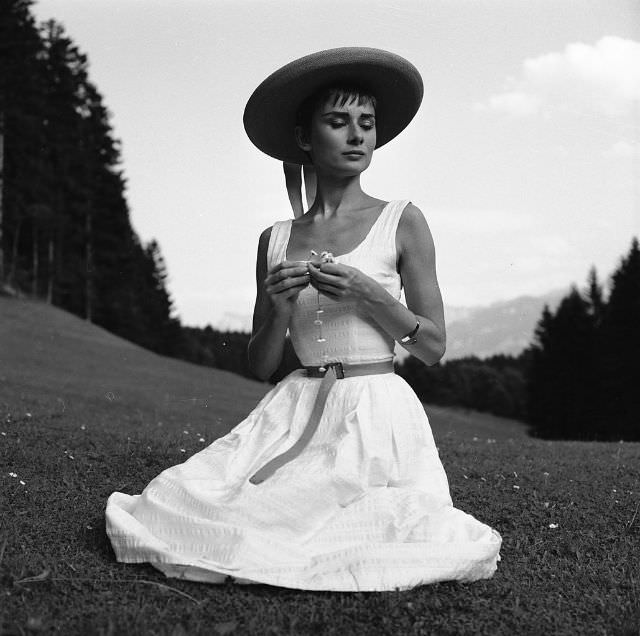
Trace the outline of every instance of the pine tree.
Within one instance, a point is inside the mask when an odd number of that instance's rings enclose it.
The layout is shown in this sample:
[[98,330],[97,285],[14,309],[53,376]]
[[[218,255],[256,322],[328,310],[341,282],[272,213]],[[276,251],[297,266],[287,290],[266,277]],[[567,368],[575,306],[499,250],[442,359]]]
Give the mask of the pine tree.
[[529,350],[530,363],[527,392],[529,422],[533,428],[533,432],[540,436],[548,435],[553,427],[553,422],[550,416],[555,406],[556,396],[547,373],[548,366],[553,363],[553,356],[551,352],[553,347],[553,315],[548,305],[545,305],[540,319],[537,324],[534,334],[534,341]]
[[602,287],[598,280],[597,272],[594,266],[592,267],[588,276],[586,296],[590,305],[590,310],[594,320],[594,324],[596,328],[600,328],[603,318],[606,304]]
[[[20,228],[27,215],[28,206],[37,202],[39,160],[42,147],[42,127],[40,113],[44,103],[42,89],[42,65],[40,61],[42,46],[37,28],[30,12],[31,0],[8,0],[0,3],[0,141],[3,149],[3,160],[1,180],[2,186],[0,210],[0,256],[3,281],[6,271],[12,271],[15,285],[20,283],[22,271],[14,257],[20,259],[22,252],[17,243]],[[22,232],[22,239],[29,245],[28,232]]]
[[602,332],[604,365],[603,390],[602,398],[608,415],[606,430],[610,439],[640,440],[640,250],[637,238],[633,238],[629,251],[612,276],[611,292],[604,316]]
[[589,304],[574,286],[553,315],[546,306],[535,332],[535,341],[531,353],[531,364],[529,372],[528,411],[534,434],[543,437],[570,439],[592,439],[596,437],[595,424],[597,420],[597,411],[592,393],[594,368],[594,344],[596,337],[594,318]]

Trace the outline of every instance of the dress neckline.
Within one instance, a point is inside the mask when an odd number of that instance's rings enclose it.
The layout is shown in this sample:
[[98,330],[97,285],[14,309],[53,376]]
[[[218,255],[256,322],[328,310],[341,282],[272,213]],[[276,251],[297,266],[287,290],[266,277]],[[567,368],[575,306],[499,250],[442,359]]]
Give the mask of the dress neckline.
[[[351,250],[341,255],[334,255],[334,259],[337,259],[351,255],[362,247],[367,241],[371,235],[374,229],[386,212],[388,208],[392,203],[392,201],[388,201],[384,206],[376,219],[362,240]],[[293,219],[288,219],[287,226],[287,235],[284,241],[284,260],[288,259],[287,253],[291,232]]]

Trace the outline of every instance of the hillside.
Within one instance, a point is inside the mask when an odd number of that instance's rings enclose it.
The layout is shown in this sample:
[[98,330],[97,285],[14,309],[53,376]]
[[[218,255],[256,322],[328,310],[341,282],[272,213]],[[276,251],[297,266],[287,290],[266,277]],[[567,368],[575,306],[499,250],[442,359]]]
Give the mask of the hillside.
[[[27,404],[32,417],[38,412],[58,419],[73,412],[87,422],[121,430],[155,429],[171,431],[191,429],[210,440],[227,432],[251,410],[270,387],[266,384],[252,381],[231,373],[160,356],[128,342],[67,312],[40,302],[0,297],[0,398],[8,412],[24,412]],[[488,415],[435,407],[426,407],[436,436],[458,435],[462,438],[511,438],[525,435],[525,427],[520,423]]]
[[269,386],[223,371],[202,367],[155,354],[120,338],[67,312],[40,302],[0,297],[0,397],[8,411],[28,404],[30,409],[60,416],[71,411],[82,411],[88,424],[97,423],[110,427],[162,426],[174,422],[176,426],[197,422],[207,426],[210,435],[217,437],[239,421],[265,393]]

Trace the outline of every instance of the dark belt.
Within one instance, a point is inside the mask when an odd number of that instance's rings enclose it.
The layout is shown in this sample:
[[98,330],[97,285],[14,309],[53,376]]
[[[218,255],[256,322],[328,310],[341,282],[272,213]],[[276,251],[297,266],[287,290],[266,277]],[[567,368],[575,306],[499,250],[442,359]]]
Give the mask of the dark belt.
[[259,484],[269,477],[279,468],[299,455],[306,446],[315,432],[320,421],[330,389],[337,380],[358,376],[389,373],[394,373],[393,359],[387,361],[356,364],[349,364],[338,362],[333,362],[318,366],[308,366],[304,368],[308,377],[323,378],[318,391],[310,416],[301,436],[290,449],[272,459],[259,469],[249,480],[252,484]]

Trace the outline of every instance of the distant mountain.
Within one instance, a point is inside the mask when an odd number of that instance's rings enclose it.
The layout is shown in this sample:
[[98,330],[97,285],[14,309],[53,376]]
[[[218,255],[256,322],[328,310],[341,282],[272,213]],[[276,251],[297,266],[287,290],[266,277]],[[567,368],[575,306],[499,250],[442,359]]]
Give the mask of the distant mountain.
[[560,301],[566,294],[568,290],[557,290],[541,296],[522,296],[511,300],[495,302],[487,306],[469,307],[445,307],[445,313],[447,324],[447,351],[445,359],[451,359],[474,355],[481,357],[487,357],[496,354],[506,354],[517,355],[532,342],[534,331],[545,304],[554,310]]
[[[447,351],[444,360],[474,355],[481,357],[487,357],[498,353],[517,355],[531,343],[535,327],[546,303],[554,310],[568,290],[556,290],[540,296],[521,296],[514,299],[496,302],[489,305],[468,307],[452,306],[445,307],[445,314],[447,325]],[[251,316],[227,311],[212,327],[220,331],[251,331]],[[396,349],[397,358],[402,359],[408,355],[405,349],[398,345]]]

